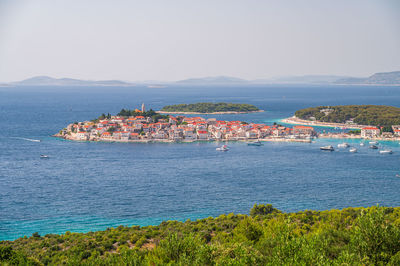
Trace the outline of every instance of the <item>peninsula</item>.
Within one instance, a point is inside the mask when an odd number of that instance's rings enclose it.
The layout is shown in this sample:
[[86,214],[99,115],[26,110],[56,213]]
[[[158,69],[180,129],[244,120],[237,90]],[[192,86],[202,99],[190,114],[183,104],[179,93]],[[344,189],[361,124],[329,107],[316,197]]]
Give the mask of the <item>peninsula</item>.
[[185,104],[169,105],[164,107],[157,113],[170,114],[237,114],[244,113],[261,112],[264,110],[261,110],[255,106],[250,104],[226,103],[222,102],[218,103],[208,103],[206,102],[204,103]]
[[205,141],[236,141],[240,140],[283,141],[310,142],[311,137],[316,136],[316,133],[312,127],[296,126],[292,128],[288,128],[277,124],[269,125],[258,123],[249,123],[242,121],[228,121],[211,118],[163,115],[152,110],[146,111],[143,103],[141,109],[128,110],[122,109],[117,115],[103,114],[98,118],[91,121],[77,122],[70,124],[54,136],[70,140],[83,141],[139,142],[182,142]]

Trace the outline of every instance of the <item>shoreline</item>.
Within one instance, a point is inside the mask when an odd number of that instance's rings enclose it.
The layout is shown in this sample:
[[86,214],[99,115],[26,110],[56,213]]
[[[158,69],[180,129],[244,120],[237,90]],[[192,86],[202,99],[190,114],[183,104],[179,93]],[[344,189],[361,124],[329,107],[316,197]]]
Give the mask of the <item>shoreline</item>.
[[220,114],[240,114],[255,113],[264,112],[264,110],[251,111],[243,112],[230,111],[222,112],[213,112],[209,113],[193,112],[173,112],[163,111],[159,110],[161,111],[156,111],[156,113],[163,114],[201,114],[205,115],[205,114],[209,115],[215,114],[219,115]]
[[327,122],[311,121],[298,118],[295,116],[291,116],[293,117],[285,118],[278,121],[281,122],[288,124],[306,125],[309,126],[328,127],[334,128],[337,127],[341,127],[339,128],[345,127],[348,129],[361,129],[365,127],[367,127],[367,125],[360,125],[354,124],[352,125],[340,123]]
[[70,137],[70,138],[62,136],[56,134],[51,136],[57,138],[67,140],[81,142],[95,142],[118,143],[190,143],[213,142],[246,142],[244,143],[257,141],[264,142],[296,142],[309,143],[312,141],[309,139],[301,139],[279,138],[271,138],[249,139],[225,139],[217,140],[213,139],[203,140],[186,140],[178,141],[166,139],[159,139],[137,140],[129,140],[107,139],[85,140],[80,140]]

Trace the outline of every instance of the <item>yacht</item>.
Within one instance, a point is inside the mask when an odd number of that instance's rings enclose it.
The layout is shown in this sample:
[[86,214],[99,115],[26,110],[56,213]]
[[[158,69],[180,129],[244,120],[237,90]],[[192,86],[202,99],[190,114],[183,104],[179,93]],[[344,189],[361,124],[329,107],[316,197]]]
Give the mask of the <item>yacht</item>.
[[393,151],[389,149],[387,149],[379,151],[381,155],[382,154],[392,154],[393,152]]
[[344,142],[345,143],[338,144],[338,148],[346,148],[350,146],[348,143]]
[[370,141],[369,144],[373,145],[377,145],[380,144],[376,141]]
[[320,147],[320,150],[327,151],[334,151],[334,149],[332,145],[328,145],[330,146],[326,146]]
[[40,155],[41,160],[42,159],[46,159],[51,158],[47,155]]
[[378,149],[378,146],[374,145],[370,145],[370,147],[368,148],[373,149]]
[[260,141],[256,141],[254,142],[248,142],[247,145],[250,146],[262,146],[263,145]]
[[365,146],[365,143],[361,142],[363,143],[360,143],[360,146]]
[[229,149],[227,145],[224,145],[215,149],[218,151],[228,151]]
[[356,151],[358,150],[354,147],[351,147],[349,150],[349,152],[354,153],[358,152]]

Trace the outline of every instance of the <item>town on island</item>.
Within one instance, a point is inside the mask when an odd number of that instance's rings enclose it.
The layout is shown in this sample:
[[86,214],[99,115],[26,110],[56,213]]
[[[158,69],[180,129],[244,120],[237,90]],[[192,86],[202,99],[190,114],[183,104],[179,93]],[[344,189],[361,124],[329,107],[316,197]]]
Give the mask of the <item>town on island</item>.
[[[285,124],[297,124],[292,127],[283,126],[278,123],[271,125],[259,123],[249,123],[242,121],[231,121],[217,120],[216,118],[190,117],[182,115],[175,116],[158,112],[151,110],[147,111],[143,102],[141,109],[129,110],[122,109],[117,115],[103,114],[98,118],[90,121],[72,123],[53,136],[70,140],[83,141],[128,142],[183,142],[206,141],[272,141],[295,142],[310,142],[314,137],[327,138],[358,138],[380,140],[400,140],[400,125],[378,126],[356,124],[354,118],[350,118],[343,123],[333,122],[323,122],[324,118],[336,112],[342,112],[341,107],[320,107],[304,116],[304,109],[297,111],[295,116],[281,121]],[[326,126],[353,130],[336,132],[317,132],[314,126]],[[237,106],[223,112],[236,112],[240,113],[260,111],[255,107],[247,104],[245,108],[238,111]],[[220,113],[213,108],[203,109],[200,112],[196,112],[196,106],[190,109],[184,109],[190,114],[195,113]],[[170,106],[167,109],[174,114],[175,109]]]

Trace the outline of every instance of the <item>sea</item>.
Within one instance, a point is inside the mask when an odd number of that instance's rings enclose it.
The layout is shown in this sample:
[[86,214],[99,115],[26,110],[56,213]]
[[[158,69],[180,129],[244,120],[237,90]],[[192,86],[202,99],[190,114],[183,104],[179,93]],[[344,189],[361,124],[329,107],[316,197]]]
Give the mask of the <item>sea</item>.
[[[288,143],[268,142],[259,147],[249,146],[242,142],[231,142],[229,152],[219,152],[215,149],[222,144],[216,142],[131,144],[123,143],[79,142],[62,140],[51,136],[72,122],[90,120],[104,113],[116,114],[123,108],[139,108],[143,102],[147,109],[159,110],[166,105],[184,103],[207,102],[228,102],[253,104],[266,112],[246,114],[208,115],[204,117],[271,124],[293,115],[296,110],[307,107],[325,105],[370,104],[388,105],[400,107],[400,87],[390,86],[288,85],[191,86],[179,85],[169,85],[157,88],[139,85],[131,87],[28,87],[0,87],[0,240],[11,240],[37,232],[41,235],[55,233],[96,231],[120,225],[156,225],[166,220],[184,221],[231,213],[247,214],[254,204],[268,203],[285,212],[299,211],[308,209],[322,210],[375,205],[400,206],[400,178],[395,176],[400,173],[400,144],[396,142],[380,142],[380,146],[392,149],[394,153],[388,156],[359,145],[359,140],[347,141],[359,150],[354,154],[345,149],[338,149],[334,152],[322,152],[319,147],[325,145],[336,145],[342,141],[333,139],[319,139],[311,143]],[[49,155],[50,159],[40,159],[41,154]],[[317,128],[317,130],[335,131],[331,128]]]

